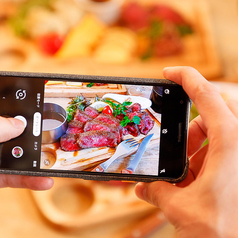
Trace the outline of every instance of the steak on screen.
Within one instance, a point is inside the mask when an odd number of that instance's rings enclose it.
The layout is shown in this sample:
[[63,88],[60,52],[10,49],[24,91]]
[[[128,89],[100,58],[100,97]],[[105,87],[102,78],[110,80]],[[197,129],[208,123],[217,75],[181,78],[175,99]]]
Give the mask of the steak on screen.
[[154,127],[155,121],[151,119],[151,118],[147,112],[141,112],[143,113],[139,113],[138,115],[141,119],[139,124],[138,127],[141,133],[145,135],[147,135],[152,128]]
[[102,131],[90,131],[86,132],[79,134],[78,140],[78,144],[81,149],[87,148],[104,147],[104,146],[109,147],[116,147],[117,145],[117,139],[116,134],[112,132]]
[[89,132],[84,132],[77,135],[71,134],[65,134],[60,138],[61,149],[65,151],[77,151],[81,149],[89,148],[108,147],[116,147],[117,145],[117,139],[116,134],[112,132],[100,131],[87,131]]
[[113,116],[103,113],[102,113],[97,117],[96,118],[97,120],[108,124],[117,126],[118,128],[120,125],[120,120],[116,118]]
[[68,127],[66,133],[67,134],[78,134],[84,132],[84,124],[82,122],[74,120],[73,120],[68,123]]
[[117,126],[108,124],[103,122],[96,119],[94,119],[94,120],[86,122],[85,127],[84,125],[84,130],[85,132],[90,131],[104,131],[111,132],[115,133],[115,134],[117,138],[117,143],[119,143],[121,142],[121,138],[118,127]]
[[74,120],[79,121],[83,123],[86,123],[88,121],[94,120],[92,119],[94,118],[84,112],[78,109],[76,112],[75,117],[74,115]]
[[100,113],[99,114],[98,110],[90,106],[86,107],[84,111],[85,113],[86,114],[92,117],[92,118],[96,118]]
[[77,142],[77,136],[74,134],[64,134],[60,139],[60,141],[61,149],[65,151],[78,151],[80,148]]

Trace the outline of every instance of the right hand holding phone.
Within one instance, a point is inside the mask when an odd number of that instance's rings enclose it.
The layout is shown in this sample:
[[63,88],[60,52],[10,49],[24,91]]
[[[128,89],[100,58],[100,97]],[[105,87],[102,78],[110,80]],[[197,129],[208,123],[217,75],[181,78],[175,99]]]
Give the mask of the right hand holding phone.
[[[189,172],[187,178],[176,186],[166,182],[138,183],[135,190],[138,197],[146,201],[159,207],[164,213],[169,222],[174,225],[179,237],[238,237],[237,225],[238,223],[238,192],[237,188],[238,178],[237,167],[238,169],[238,103],[234,102],[225,103],[215,86],[203,78],[195,69],[188,67],[173,67],[164,69],[164,77],[181,85],[195,104],[200,115],[190,123],[188,145],[188,155],[190,158]],[[209,144],[203,147],[202,144],[208,138]]]

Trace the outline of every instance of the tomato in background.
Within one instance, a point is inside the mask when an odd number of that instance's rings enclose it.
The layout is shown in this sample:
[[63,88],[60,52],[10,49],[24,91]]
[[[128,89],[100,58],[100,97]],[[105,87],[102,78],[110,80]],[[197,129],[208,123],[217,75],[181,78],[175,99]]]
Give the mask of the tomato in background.
[[45,53],[51,55],[53,55],[59,50],[63,43],[64,39],[63,37],[56,33],[52,32],[45,35],[40,36],[36,41],[40,49]]
[[109,105],[108,105],[106,106],[105,106],[102,112],[103,113],[107,114],[112,116],[113,114],[111,109]]

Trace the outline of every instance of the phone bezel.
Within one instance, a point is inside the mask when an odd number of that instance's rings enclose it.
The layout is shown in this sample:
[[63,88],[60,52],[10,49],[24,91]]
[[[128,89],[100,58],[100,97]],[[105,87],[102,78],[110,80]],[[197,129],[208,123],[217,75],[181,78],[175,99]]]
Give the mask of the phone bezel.
[[[181,87],[181,86],[173,82],[166,79],[144,78],[123,77],[107,76],[84,75],[68,74],[37,73],[26,72],[22,72],[0,71],[0,78],[3,77],[7,78],[7,77],[30,78],[35,79],[54,80],[58,81],[61,80],[65,81],[84,82],[107,83],[109,82],[117,84],[128,84],[141,85],[145,84],[149,86],[164,86],[166,85],[176,87]],[[96,180],[107,181],[111,180],[140,181],[146,182],[159,181],[159,180],[164,181],[175,183],[182,181],[186,176],[188,171],[188,167],[189,161],[187,156],[183,159],[184,163],[184,168],[180,176],[176,177],[165,177],[145,175],[137,175],[135,174],[131,175],[112,173],[114,174],[108,173],[107,174],[101,173],[83,172],[79,171],[75,172],[71,171],[54,171],[52,172],[47,170],[35,171],[24,171],[4,169],[0,169],[0,173],[5,174],[27,175],[32,176],[64,177],[79,178],[90,180]],[[186,130],[184,136],[185,141],[184,146],[184,153],[186,156],[187,131],[189,120],[189,110],[191,105],[191,101],[188,97],[187,112],[185,123],[184,121]]]

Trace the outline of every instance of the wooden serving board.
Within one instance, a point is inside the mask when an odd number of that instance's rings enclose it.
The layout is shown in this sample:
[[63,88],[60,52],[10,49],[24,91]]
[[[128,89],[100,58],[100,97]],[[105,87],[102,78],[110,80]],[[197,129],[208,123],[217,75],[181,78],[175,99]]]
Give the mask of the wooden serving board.
[[[191,22],[195,30],[195,33],[183,39],[184,43],[184,50],[182,54],[161,58],[152,59],[147,61],[142,61],[136,58],[130,62],[125,64],[109,64],[96,62],[93,58],[89,57],[65,59],[59,59],[55,57],[48,57],[40,52],[36,47],[33,42],[18,38],[12,34],[8,27],[0,27],[1,46],[0,53],[0,70],[6,70],[38,72],[59,73],[94,75],[121,76],[162,78],[162,69],[167,66],[184,65],[188,65],[196,68],[208,79],[213,79],[222,75],[222,69],[218,54],[216,49],[208,6],[205,0],[194,1],[188,0],[179,1],[173,0],[168,1],[162,0],[160,2],[171,6],[177,10],[187,19]],[[146,3],[149,2],[155,2],[155,0],[139,0]]]
[[46,191],[32,191],[32,196],[35,201],[37,206],[44,217],[53,224],[68,229],[80,229],[94,225],[103,224],[107,222],[116,221],[123,218],[133,216],[137,216],[139,217],[148,214],[156,209],[155,207],[144,202],[138,199],[134,193],[134,188],[133,184],[130,184],[122,186],[113,186],[103,182],[86,181],[78,179],[71,179],[55,178],[55,183],[53,189]]
[[77,95],[83,94],[86,97],[94,98],[96,94],[98,97],[102,97],[104,94],[109,93],[126,94],[127,91],[125,86],[124,85],[116,84],[107,84],[99,86],[97,86],[87,87],[87,84],[83,83],[79,86],[70,86],[65,82],[61,83],[60,83],[53,85],[46,85],[45,90],[45,97],[51,97],[55,98],[60,97],[74,97]]
[[[85,149],[73,152],[68,152],[61,150],[58,142],[53,144],[45,144],[42,146],[42,150],[45,156],[45,157],[41,162],[41,168],[45,169],[66,170],[73,170],[77,171],[90,170],[99,164],[108,159],[116,152],[116,148],[103,147],[97,148],[93,148]],[[160,123],[154,115],[150,114],[152,118],[155,122],[153,129],[148,134],[154,134],[150,142],[147,146],[147,149],[142,158],[136,170],[136,174],[145,174],[158,175],[159,142],[160,134]],[[133,155],[124,158],[118,159],[109,167],[107,172],[113,172],[120,173],[123,168],[126,168],[128,163],[130,159],[133,159]],[[145,135],[141,135],[135,138],[138,142],[145,137]],[[124,137],[124,140],[133,136],[129,135]],[[47,163],[43,162],[46,158]]]
[[[41,168],[45,169],[66,170],[77,170],[75,171],[89,170],[93,168],[107,159],[108,159],[116,152],[116,148],[105,147],[84,149],[79,151],[69,152],[63,151],[60,147],[59,143],[55,143],[53,144],[43,144],[42,149],[44,157],[41,161]],[[155,113],[151,108],[149,112],[152,118],[155,122],[153,129],[148,134],[154,134],[150,142],[147,146],[147,149],[144,154],[137,168],[136,173],[141,174],[145,174],[158,175],[159,142],[160,134],[160,114]],[[130,159],[133,159],[133,154],[124,158],[118,159],[110,166],[107,172],[113,172],[120,173],[121,169],[126,168],[128,163]],[[139,141],[146,136],[141,134],[140,136],[134,137],[135,140]],[[127,135],[122,139],[134,138],[131,135]]]

